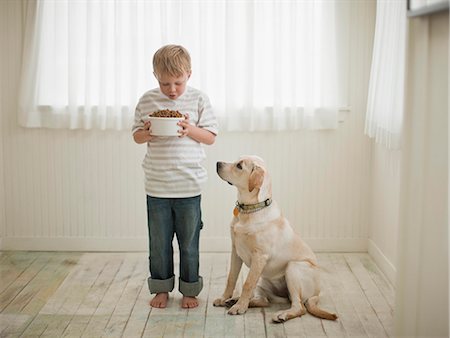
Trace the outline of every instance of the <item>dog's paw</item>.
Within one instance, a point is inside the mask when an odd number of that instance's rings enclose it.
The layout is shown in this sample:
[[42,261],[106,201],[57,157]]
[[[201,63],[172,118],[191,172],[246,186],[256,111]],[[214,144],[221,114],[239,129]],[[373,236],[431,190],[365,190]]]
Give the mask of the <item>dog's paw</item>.
[[277,312],[273,315],[272,320],[275,323],[282,323],[290,319],[303,316],[306,312],[306,311],[303,307],[302,309],[293,311],[289,309],[287,310],[282,310]]
[[247,310],[248,308],[249,307],[239,303],[237,303],[234,305],[228,310],[228,314],[233,315],[237,315],[244,314]]
[[230,298],[225,301],[225,306],[229,308],[236,304],[238,302],[239,298],[240,297],[233,297],[235,298]]
[[281,323],[285,322],[288,318],[287,319],[287,315],[286,311],[279,311],[273,315],[272,320],[275,323]]
[[222,297],[220,298],[218,298],[213,301],[213,306],[220,307],[225,307],[226,305],[226,300],[228,300]]

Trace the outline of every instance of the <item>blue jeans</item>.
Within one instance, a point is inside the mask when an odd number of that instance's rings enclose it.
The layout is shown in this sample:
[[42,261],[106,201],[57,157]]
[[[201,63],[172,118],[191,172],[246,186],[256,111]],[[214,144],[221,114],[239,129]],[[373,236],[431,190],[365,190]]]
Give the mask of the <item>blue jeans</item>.
[[171,292],[174,287],[174,274],[173,251],[172,241],[175,233],[177,238],[180,251],[179,290],[184,296],[189,296],[193,297],[199,294],[203,286],[203,281],[201,276],[199,276],[199,235],[202,227],[200,201],[202,200],[200,195],[194,197],[184,198],[162,198],[152,197],[147,195],[147,207],[149,238],[149,262],[150,276],[148,279],[148,285],[151,293]]

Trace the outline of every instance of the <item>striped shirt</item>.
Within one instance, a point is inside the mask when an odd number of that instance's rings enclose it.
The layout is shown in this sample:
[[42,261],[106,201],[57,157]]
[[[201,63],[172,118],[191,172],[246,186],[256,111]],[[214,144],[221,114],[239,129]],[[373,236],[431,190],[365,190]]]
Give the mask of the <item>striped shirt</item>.
[[[188,136],[184,137],[162,136],[154,136],[151,141],[147,143],[147,152],[142,164],[145,175],[145,190],[149,196],[165,198],[177,198],[198,196],[201,192],[201,186],[207,181],[207,174],[201,163],[205,157],[205,152],[201,144]],[[189,114],[190,123],[208,130],[217,135],[218,131],[218,124],[211,107],[208,97],[200,91],[191,87],[187,86],[185,92],[175,100],[168,98],[157,88],[148,91],[141,97],[136,107],[134,123],[132,129],[133,134],[143,127],[145,118],[153,112],[165,109],[176,110],[183,114]]]

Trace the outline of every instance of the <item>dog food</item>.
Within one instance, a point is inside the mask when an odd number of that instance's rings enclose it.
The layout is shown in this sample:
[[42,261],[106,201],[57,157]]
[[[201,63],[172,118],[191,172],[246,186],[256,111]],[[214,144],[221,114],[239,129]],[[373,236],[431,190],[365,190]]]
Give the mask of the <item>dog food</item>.
[[156,117],[173,118],[180,118],[184,116],[178,111],[175,111],[167,109],[163,110],[160,110],[149,115],[152,117]]

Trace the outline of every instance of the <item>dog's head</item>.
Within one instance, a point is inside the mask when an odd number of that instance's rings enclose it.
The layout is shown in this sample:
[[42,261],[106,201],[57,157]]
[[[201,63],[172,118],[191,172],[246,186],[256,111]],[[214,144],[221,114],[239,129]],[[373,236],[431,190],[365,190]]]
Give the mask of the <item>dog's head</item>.
[[220,178],[232,185],[234,185],[238,190],[238,201],[247,203],[263,201],[271,196],[271,188],[270,179],[263,160],[257,156],[242,156],[237,161],[232,163],[224,162],[217,162],[217,172]]

